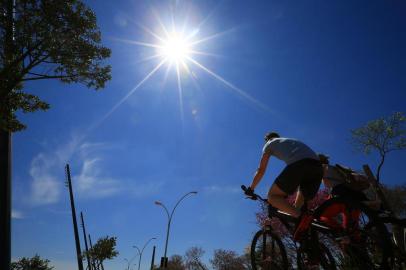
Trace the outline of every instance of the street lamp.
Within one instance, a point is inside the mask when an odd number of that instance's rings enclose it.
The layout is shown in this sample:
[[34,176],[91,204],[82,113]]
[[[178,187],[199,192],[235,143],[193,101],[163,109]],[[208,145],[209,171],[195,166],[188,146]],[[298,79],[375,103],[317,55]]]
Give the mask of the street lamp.
[[136,246],[134,244],[133,248],[136,248],[139,254],[138,270],[140,270],[141,260],[143,252],[148,243],[153,240],[157,238],[153,237],[151,238],[146,242],[141,250]]
[[130,270],[131,261],[133,260],[129,260],[126,258],[123,259],[127,262],[127,270]]
[[159,201],[155,201],[155,204],[159,206],[163,207],[166,213],[168,218],[167,229],[165,246],[164,257],[164,266],[162,267],[166,268],[166,259],[168,242],[169,236],[170,226],[174,212],[176,208],[183,199],[189,195],[193,194],[197,194],[196,190],[191,192],[189,192],[184,195],[178,200],[170,214],[168,210],[163,203]]

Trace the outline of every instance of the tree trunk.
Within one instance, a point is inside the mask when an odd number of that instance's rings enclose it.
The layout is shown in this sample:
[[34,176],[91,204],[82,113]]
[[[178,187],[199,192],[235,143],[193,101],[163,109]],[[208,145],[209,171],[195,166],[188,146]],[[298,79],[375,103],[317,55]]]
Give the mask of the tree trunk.
[[[11,261],[11,131],[6,130],[0,127],[0,207],[0,269],[4,269],[6,270],[10,269]],[[14,7],[14,0],[8,0],[6,6],[6,14],[4,40],[4,45],[3,43],[5,62],[6,64],[11,63],[14,57],[13,25],[14,23],[13,13]],[[7,97],[9,89],[5,86],[10,84],[6,75],[5,81],[1,80],[1,87],[0,92],[2,97]],[[3,108],[1,117],[8,118],[9,116],[9,108],[5,109]]]
[[0,269],[10,269],[11,253],[11,132],[0,129],[0,198],[0,251]]
[[377,175],[376,179],[379,184],[380,182],[380,172],[385,160],[385,154],[381,154],[381,160],[379,165],[378,166],[376,175]]

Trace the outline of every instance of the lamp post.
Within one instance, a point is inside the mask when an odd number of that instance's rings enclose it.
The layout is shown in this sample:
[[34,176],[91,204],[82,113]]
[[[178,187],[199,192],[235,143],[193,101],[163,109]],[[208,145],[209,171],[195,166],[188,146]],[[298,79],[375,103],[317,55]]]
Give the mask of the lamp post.
[[189,195],[196,194],[198,193],[195,191],[191,191],[193,192],[189,192],[184,195],[178,200],[170,214],[169,212],[165,205],[161,202],[159,201],[155,201],[155,204],[159,206],[163,207],[166,213],[168,218],[167,229],[166,238],[164,255],[163,264],[163,268],[166,268],[167,266],[167,262],[166,260],[168,243],[170,228],[171,223],[174,212],[177,207],[181,201]]
[[136,246],[133,246],[133,248],[136,248],[139,254],[138,270],[140,270],[141,260],[143,252],[148,243],[153,240],[157,238],[153,237],[151,238],[146,242],[141,250]]
[[130,267],[131,261],[130,261],[126,258],[123,259],[127,262],[127,270],[130,270]]
[[[126,270],[130,270],[134,268],[130,268],[131,266],[132,261],[135,259],[135,256],[129,260],[126,258],[123,259],[127,262],[127,266]],[[135,262],[133,265],[134,266],[136,266]],[[94,267],[93,267],[94,269],[96,268]]]

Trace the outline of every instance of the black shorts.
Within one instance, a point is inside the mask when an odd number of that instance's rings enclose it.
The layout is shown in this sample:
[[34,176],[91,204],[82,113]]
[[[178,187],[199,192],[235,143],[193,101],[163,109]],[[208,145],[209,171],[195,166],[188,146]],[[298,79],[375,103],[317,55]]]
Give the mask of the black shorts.
[[315,196],[320,186],[323,175],[323,169],[321,164],[318,160],[310,159],[303,159],[291,164],[286,167],[276,179],[275,182],[280,189],[289,195],[293,194],[297,189],[298,187],[306,199],[310,200]]

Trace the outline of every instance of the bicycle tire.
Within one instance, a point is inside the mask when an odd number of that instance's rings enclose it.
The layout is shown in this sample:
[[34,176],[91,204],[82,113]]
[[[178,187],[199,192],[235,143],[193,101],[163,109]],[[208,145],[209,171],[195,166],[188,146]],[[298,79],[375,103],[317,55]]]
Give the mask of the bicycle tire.
[[[357,201],[353,201],[346,198],[341,198],[337,197],[329,200],[324,203],[316,210],[314,215],[316,219],[320,219],[323,215],[338,205],[344,205],[344,209],[352,209],[352,211],[357,211],[358,215],[352,216],[355,212],[351,212],[352,220],[352,227],[356,229],[344,229],[344,236],[351,239],[345,249],[345,253],[349,259],[352,269],[389,269],[389,261],[392,255],[392,251],[390,239],[388,232],[384,224],[379,218],[374,211]],[[343,228],[346,226],[342,223]],[[341,221],[344,223],[343,218]]]
[[393,256],[390,262],[392,270],[393,269],[401,270],[406,269],[406,219],[401,219],[394,217],[388,216],[380,217],[381,221],[385,224],[388,229],[391,239],[392,246],[393,252]]
[[255,235],[252,241],[251,246],[251,251],[250,253],[252,269],[255,270],[288,270],[288,261],[285,248],[281,240],[278,235],[273,232],[269,230],[259,230]]

